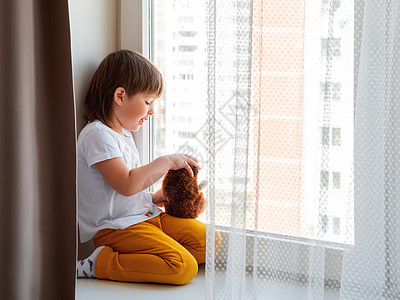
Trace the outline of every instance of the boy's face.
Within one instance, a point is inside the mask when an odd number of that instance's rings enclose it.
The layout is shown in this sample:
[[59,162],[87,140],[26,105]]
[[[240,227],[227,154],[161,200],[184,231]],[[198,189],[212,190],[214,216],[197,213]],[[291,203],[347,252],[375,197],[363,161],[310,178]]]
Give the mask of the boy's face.
[[154,102],[156,98],[153,94],[139,93],[130,97],[125,93],[120,104],[115,107],[114,113],[122,127],[131,131],[136,131],[142,126],[144,122],[148,120],[149,116],[154,114],[153,108]]

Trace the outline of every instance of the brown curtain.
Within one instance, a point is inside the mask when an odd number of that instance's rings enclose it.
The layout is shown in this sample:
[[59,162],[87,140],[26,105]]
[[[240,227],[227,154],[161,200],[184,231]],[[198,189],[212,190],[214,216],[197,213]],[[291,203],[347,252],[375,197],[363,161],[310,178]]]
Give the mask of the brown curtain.
[[36,0],[0,0],[0,7],[0,180],[0,299],[75,299],[76,222],[76,183],[75,124],[68,5],[68,1]]

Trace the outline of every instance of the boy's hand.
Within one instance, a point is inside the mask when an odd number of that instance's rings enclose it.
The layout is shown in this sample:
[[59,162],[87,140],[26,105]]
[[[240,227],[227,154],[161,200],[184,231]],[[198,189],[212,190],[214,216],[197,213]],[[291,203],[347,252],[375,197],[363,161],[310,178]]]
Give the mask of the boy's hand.
[[162,188],[155,193],[151,193],[153,203],[160,207],[163,207],[164,205],[164,203],[168,202],[168,200],[163,193]]
[[190,166],[194,166],[198,168],[199,170],[201,169],[198,163],[197,159],[189,155],[183,154],[175,154],[171,155],[167,155],[168,160],[170,161],[171,165],[170,169],[175,170],[181,169],[184,168],[192,175],[190,176],[194,176],[193,172]]

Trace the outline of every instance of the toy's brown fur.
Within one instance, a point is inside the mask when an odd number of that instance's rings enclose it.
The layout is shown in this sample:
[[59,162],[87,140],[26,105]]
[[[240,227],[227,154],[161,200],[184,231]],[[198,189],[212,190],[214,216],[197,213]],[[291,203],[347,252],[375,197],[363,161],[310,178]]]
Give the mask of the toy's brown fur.
[[169,170],[164,178],[162,186],[163,192],[168,201],[165,205],[165,211],[170,215],[182,218],[197,218],[199,214],[203,211],[205,202],[203,195],[203,193],[199,193],[199,187],[197,181],[198,168],[192,166],[194,176],[192,177],[186,169],[173,170]]

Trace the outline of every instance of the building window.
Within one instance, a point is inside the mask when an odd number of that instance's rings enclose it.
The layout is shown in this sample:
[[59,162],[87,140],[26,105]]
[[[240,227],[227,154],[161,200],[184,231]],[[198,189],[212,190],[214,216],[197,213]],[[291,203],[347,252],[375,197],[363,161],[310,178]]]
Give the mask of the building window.
[[195,45],[180,45],[179,47],[179,51],[184,52],[193,52],[197,50],[197,46]]
[[178,19],[179,23],[193,23],[194,19],[194,17],[192,16],[180,16]]
[[179,78],[182,80],[193,80],[193,74],[179,74]]
[[341,83],[339,82],[336,82],[332,83],[332,99],[336,101],[339,101],[341,98]]
[[193,132],[189,132],[179,131],[178,133],[179,137],[184,138],[188,138],[186,139],[192,138],[194,137],[194,133]]
[[192,124],[194,123],[196,119],[195,118],[180,116],[173,116],[172,119],[174,121],[180,122],[186,124]]
[[194,59],[179,59],[178,61],[178,65],[185,66],[193,66],[194,61],[192,60]]
[[341,128],[332,128],[332,145],[335,146],[340,146],[341,144]]
[[329,134],[330,128],[328,127],[322,127],[321,132],[321,143],[324,145],[328,145],[329,143]]
[[180,102],[178,105],[178,107],[185,109],[193,109],[195,105],[194,103],[188,102]]
[[[331,46],[332,54],[334,57],[339,57],[341,54],[341,38],[332,38],[331,42]],[[322,56],[326,56],[327,55],[328,47],[328,39],[326,38],[322,38],[321,41],[321,54]]]
[[192,8],[194,5],[194,3],[189,1],[178,1],[178,3],[176,4],[178,4],[180,8],[189,9],[187,8]]
[[[330,1],[328,0],[322,0],[323,8],[324,13],[327,14],[329,13],[330,5]],[[335,13],[340,6],[340,4],[341,0],[333,0],[333,10]]]
[[339,235],[341,231],[340,228],[340,218],[338,217],[333,217],[333,233],[337,235]]
[[[331,88],[332,100],[338,101],[341,100],[341,83],[339,82],[331,82]],[[324,99],[325,91],[325,90],[327,87],[325,82],[320,82],[321,94],[321,99]]]
[[320,227],[322,232],[325,233],[328,231],[328,216],[326,215],[320,215]]
[[197,35],[197,32],[195,31],[179,31],[179,34],[183,37],[193,37]]
[[320,174],[320,184],[321,188],[327,189],[329,186],[329,172],[327,171],[321,171]]
[[340,189],[341,183],[341,176],[340,172],[332,172],[332,185],[333,189]]

